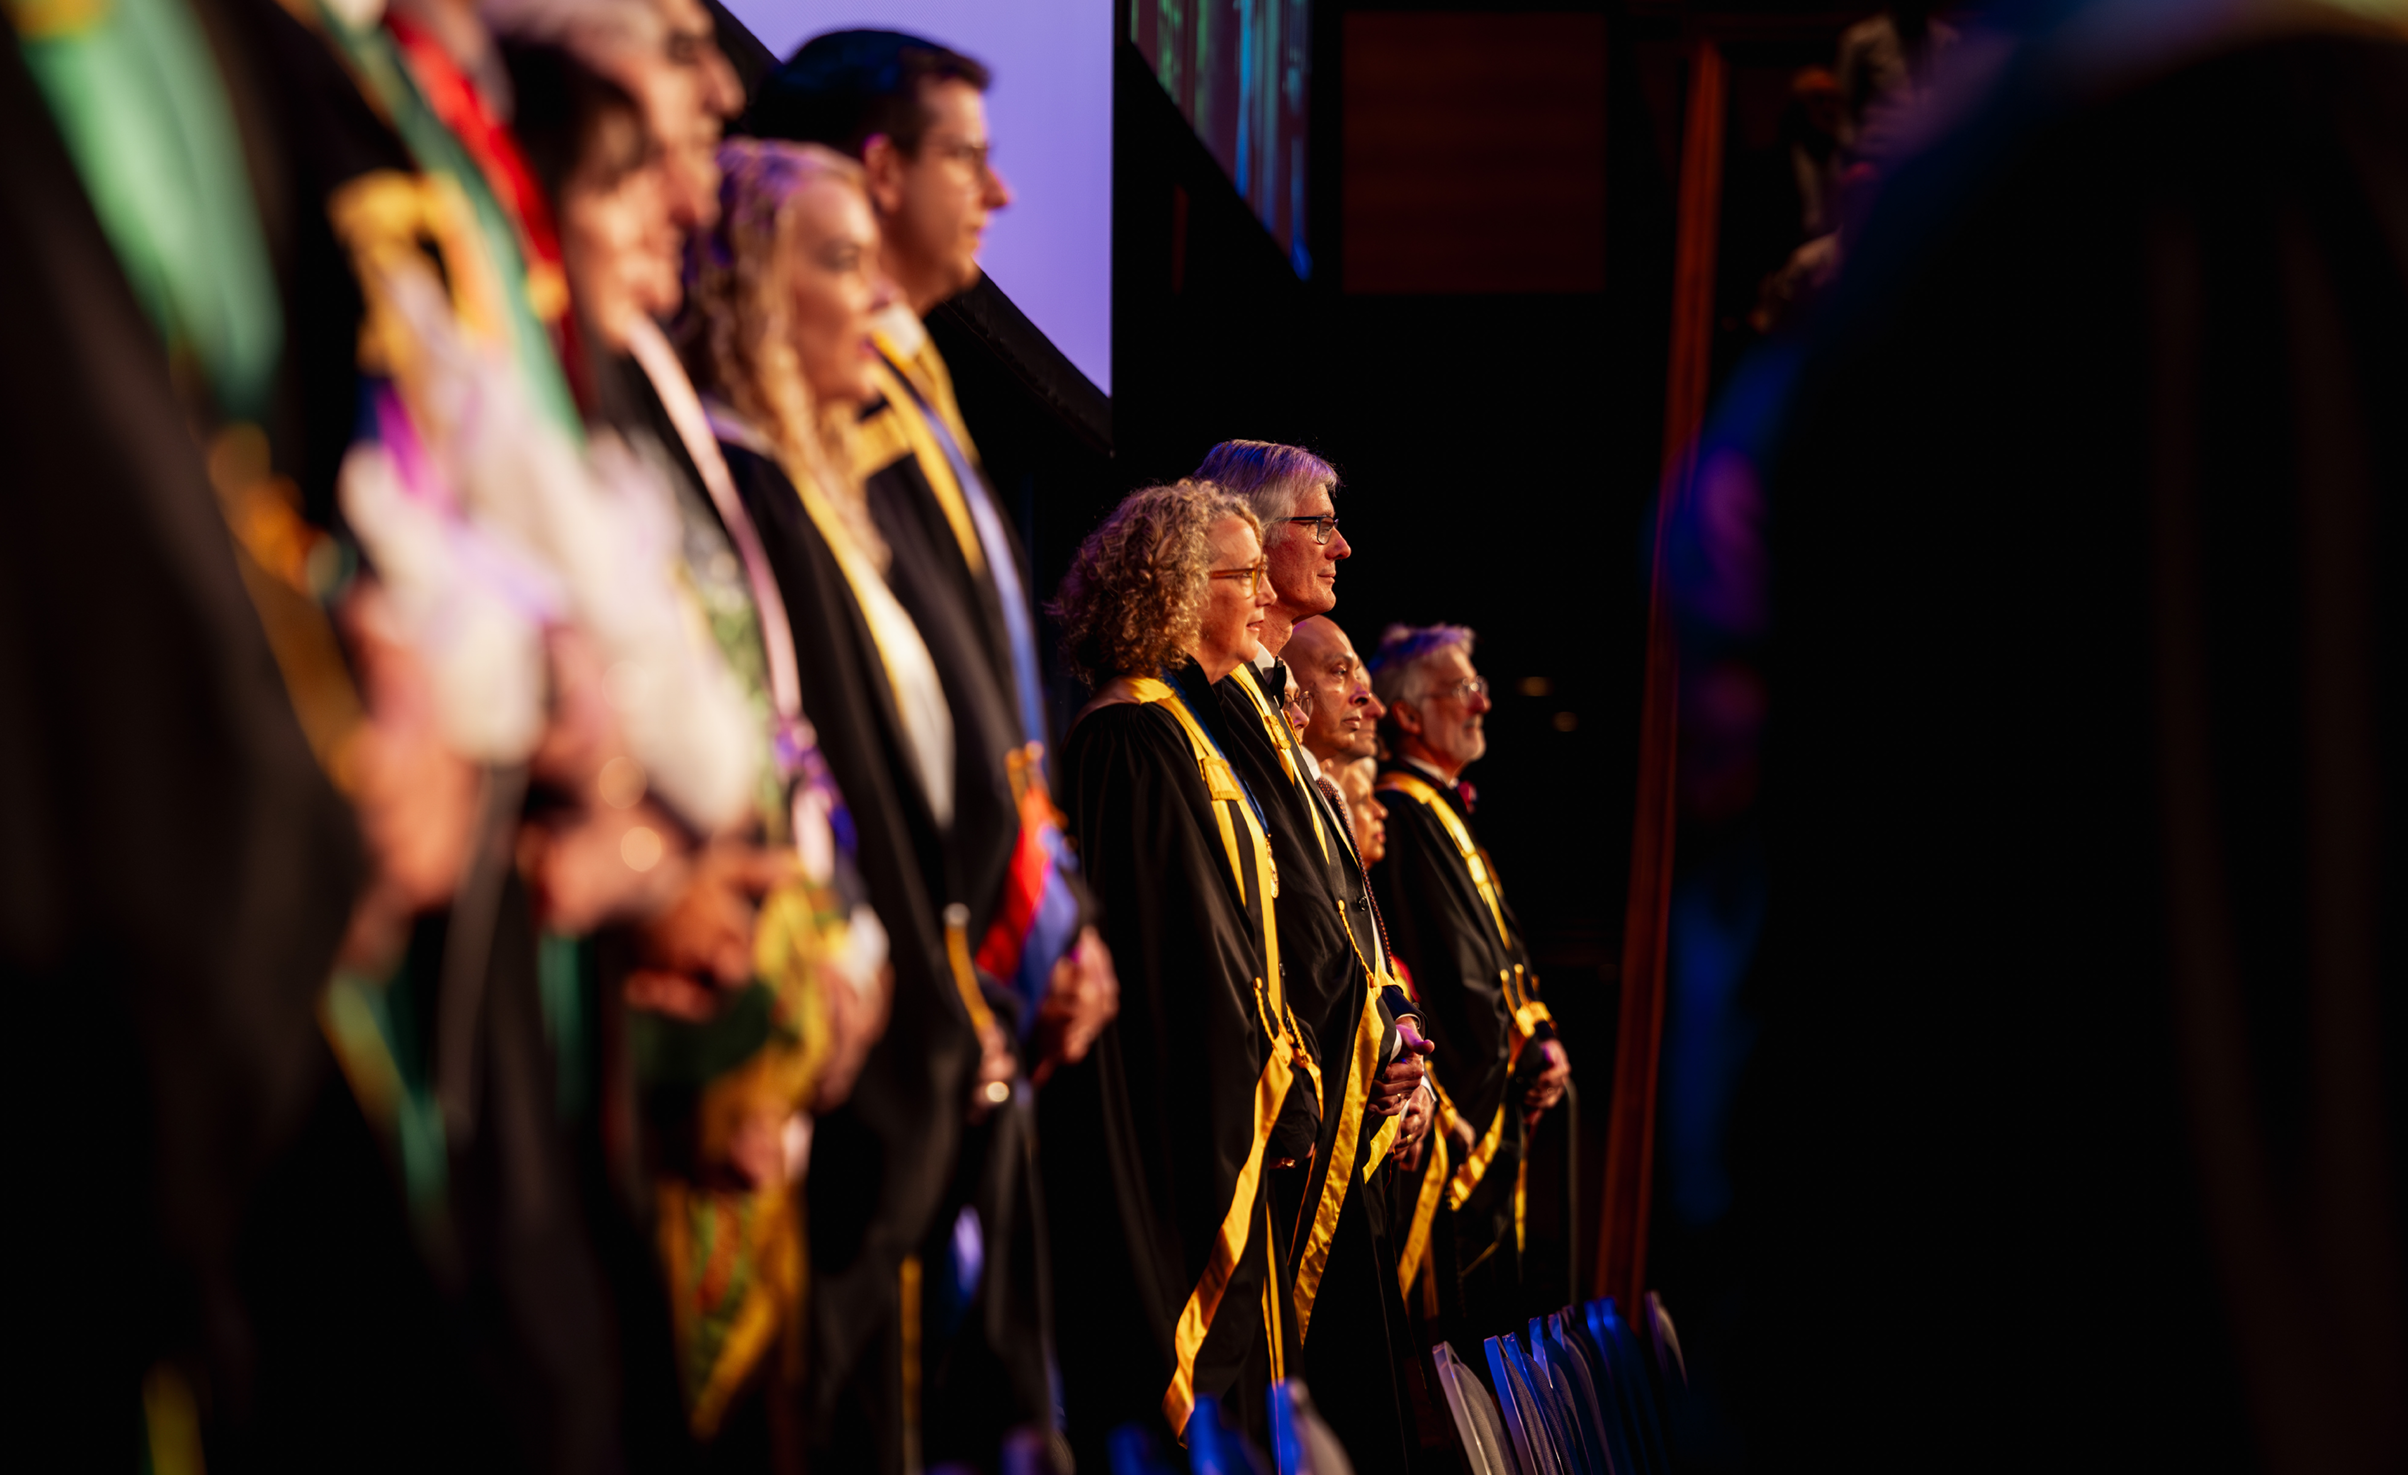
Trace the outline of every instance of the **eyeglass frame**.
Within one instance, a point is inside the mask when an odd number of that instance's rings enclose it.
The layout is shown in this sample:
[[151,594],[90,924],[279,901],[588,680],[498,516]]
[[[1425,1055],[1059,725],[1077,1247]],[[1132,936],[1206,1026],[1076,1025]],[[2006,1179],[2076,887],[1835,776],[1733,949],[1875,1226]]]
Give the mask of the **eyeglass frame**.
[[1269,568],[1268,560],[1264,559],[1256,564],[1245,568],[1207,571],[1208,580],[1235,579],[1242,576],[1252,576],[1246,594],[1250,598],[1260,591],[1262,583],[1268,578]]
[[1314,524],[1312,540],[1316,546],[1325,546],[1338,533],[1339,517],[1334,512],[1329,514],[1285,517],[1277,520],[1286,524]]
[[1491,697],[1495,688],[1484,678],[1472,677],[1459,680],[1441,689],[1429,693],[1428,698],[1433,700],[1442,697],[1468,701],[1472,696]]

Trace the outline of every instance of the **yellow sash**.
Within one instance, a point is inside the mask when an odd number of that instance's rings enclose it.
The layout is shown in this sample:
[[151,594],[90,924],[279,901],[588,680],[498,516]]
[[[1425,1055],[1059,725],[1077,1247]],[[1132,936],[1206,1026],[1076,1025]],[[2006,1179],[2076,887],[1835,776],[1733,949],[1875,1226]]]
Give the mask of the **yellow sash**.
[[[1255,680],[1248,673],[1238,673],[1237,683],[1249,697],[1274,744],[1289,782],[1301,790],[1306,785],[1293,755],[1294,735],[1282,712],[1271,706]],[[1307,794],[1306,807],[1321,854],[1326,862],[1330,855],[1328,838],[1319,815],[1317,802]]]
[[916,458],[974,575],[985,570],[985,556],[965,495],[951,461],[926,422],[920,404],[886,360],[893,352],[880,338],[879,345],[886,352],[871,368],[871,378],[886,401],[886,408],[870,422],[880,428],[876,435],[863,440],[866,454],[880,458],[874,467],[857,460],[857,468],[866,477],[897,459],[885,453],[892,443],[891,426]]
[[[1401,1126],[1401,1113],[1385,1120],[1366,1152],[1359,1152],[1363,1117],[1372,1079],[1378,1068],[1384,1026],[1377,1005],[1384,979],[1368,962],[1341,905],[1340,923],[1363,971],[1367,986],[1352,1044],[1353,1086],[1339,1106],[1331,1158],[1310,1230],[1298,1252],[1294,1295],[1300,1340],[1309,1333],[1312,1311],[1342,1210],[1344,1197],[1360,1161],[1365,1181],[1392,1148]],[[1294,735],[1283,714],[1269,704],[1258,684],[1245,672],[1233,678],[1246,693],[1278,751],[1287,778],[1300,792],[1309,788],[1293,754]],[[1302,798],[1324,861],[1330,859],[1330,847],[1316,795],[1305,791]],[[1330,1106],[1324,1095],[1321,1108],[1327,1116]]]
[[[1291,1083],[1294,1063],[1303,1062],[1318,1091],[1318,1069],[1290,1028],[1279,965],[1275,908],[1276,872],[1262,825],[1226,762],[1174,688],[1155,677],[1122,678],[1137,703],[1164,707],[1183,729],[1210,794],[1234,880],[1242,898],[1246,893],[1245,874],[1236,839],[1237,821],[1242,819],[1261,903],[1265,978],[1256,980],[1257,1004],[1271,1045],[1253,1095],[1253,1140],[1202,1276],[1185,1303],[1176,1326],[1174,1375],[1161,1403],[1166,1420],[1181,1436],[1194,1407],[1194,1364],[1230,1280],[1247,1251],[1268,1138]],[[1279,1273],[1275,1261],[1265,1273]]]
[[873,339],[889,362],[899,366],[927,405],[935,410],[953,436],[958,447],[973,466],[982,466],[982,459],[960,410],[949,370],[933,342],[923,336],[918,351],[910,355],[901,354],[890,338],[882,332],[874,332]]
[[1434,1124],[1427,1141],[1427,1156],[1408,1232],[1400,1249],[1398,1274],[1400,1294],[1407,1295],[1421,1268],[1427,1249],[1434,1215],[1450,1178],[1448,1135],[1443,1119],[1453,1113],[1449,1110],[1441,1112],[1441,1120]]
[[1428,782],[1410,773],[1392,770],[1378,777],[1375,787],[1380,792],[1402,792],[1422,803],[1436,816],[1463,858],[1476,888],[1492,918],[1501,942],[1510,948],[1511,938],[1502,913],[1501,903],[1481,851],[1473,842],[1461,819]]
[[[1414,774],[1393,770],[1379,776],[1376,791],[1405,793],[1432,811],[1455,845],[1495,925],[1501,942],[1510,950],[1511,936],[1503,917],[1501,901],[1483,855],[1459,817],[1430,784]],[[1513,1032],[1509,1042],[1508,1079],[1516,1068],[1523,1048],[1541,1021],[1552,1021],[1548,1010],[1531,994],[1524,965],[1500,970],[1499,984],[1513,1013]],[[1448,1208],[1460,1209],[1477,1186],[1501,1144],[1503,1126],[1512,1104],[1509,1091],[1487,1128],[1468,1156],[1457,1166],[1447,1189]]]
[[[1370,1084],[1377,1071],[1384,1029],[1378,1006],[1382,984],[1356,949],[1358,961],[1364,967],[1367,984],[1352,1044],[1352,1089],[1345,1091],[1332,1141],[1332,1159],[1324,1176],[1311,1230],[1298,1251],[1294,1295],[1300,1342],[1309,1332],[1311,1315],[1348,1189],[1354,1177]],[[1388,1118],[1370,1145],[1364,1168],[1365,1179],[1394,1143],[1402,1113]],[[1329,1108],[1323,1095],[1324,1113]]]

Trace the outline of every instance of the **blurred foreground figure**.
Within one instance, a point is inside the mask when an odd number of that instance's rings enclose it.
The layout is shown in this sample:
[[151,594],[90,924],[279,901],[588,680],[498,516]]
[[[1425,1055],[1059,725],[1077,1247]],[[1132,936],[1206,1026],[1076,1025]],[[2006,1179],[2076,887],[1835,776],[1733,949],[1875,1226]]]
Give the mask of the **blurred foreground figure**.
[[[15,6],[0,44],[0,245],[0,428],[8,535],[0,564],[0,967],[16,1049],[7,1076],[16,1235],[82,1267],[9,1276],[6,1323],[39,1339],[17,1362],[11,1401],[69,1443],[46,1461],[60,1468],[123,1468],[140,1456],[146,1421],[173,1442],[197,1437],[201,1394],[243,1412],[255,1367],[235,1251],[252,1190],[332,1074],[314,1008],[370,876],[353,816],[313,754],[246,581],[194,435],[259,414],[274,374],[281,322],[218,79],[196,56],[179,55],[184,104],[142,110],[130,132],[148,146],[201,118],[183,193],[186,257],[165,274],[151,222],[118,214],[110,230],[89,197],[106,186],[83,172],[94,156],[54,120],[81,101],[72,57],[38,89],[23,49],[46,39]],[[156,24],[198,45],[198,32],[179,6]]]
[[1719,640],[1744,650],[1764,625],[1748,526],[1770,526],[1769,919],[1750,1000],[1763,1032],[1741,1094],[1733,1163],[1750,1352],[1740,1398],[1751,1468],[1901,1469],[2399,1470],[2408,1452],[2408,937],[2400,932],[2408,773],[2408,608],[2408,55],[2401,7],[2107,4],[2009,9],[2026,34],[1967,33],[1952,107],[1890,179],[1813,335],[1733,393],[1731,422],[1706,447],[1686,533],[1685,670]]
[[951,1282],[922,1256],[944,1219],[965,1121],[1011,1098],[1012,1057],[971,972],[958,919],[952,844],[959,818],[958,722],[927,639],[886,578],[890,560],[849,459],[850,422],[871,396],[870,318],[891,296],[877,271],[878,235],[858,164],[819,147],[739,138],[722,145],[720,215],[690,246],[681,345],[746,515],[756,528],[794,632],[804,704],[851,818],[867,894],[891,939],[892,1023],[865,1063],[850,1103],[818,1121],[807,1188],[810,1293],[806,1414],[816,1465],[895,1472],[912,1463],[924,1375],[918,1326],[923,1299],[951,1300]]
[[[991,162],[983,64],[928,39],[889,31],[854,30],[814,36],[761,85],[744,125],[760,135],[822,145],[860,162],[879,232],[878,266],[897,296],[874,320],[873,398],[860,408],[849,445],[871,516],[888,552],[887,581],[930,647],[956,727],[956,810],[947,860],[972,965],[1000,1025],[990,1049],[1015,1058],[1030,1087],[1082,1056],[1116,1005],[1117,985],[1049,795],[1045,704],[1026,556],[989,483],[925,316],[981,280],[978,253],[989,218],[1012,200]],[[1055,1442],[1042,1236],[1027,1091],[1019,1091],[965,1137],[953,1197],[922,1257],[948,1291],[926,1301],[923,1453],[930,1463],[991,1458],[999,1440]]]
[[[716,215],[716,153],[687,156],[658,142],[715,131],[704,89],[645,84],[673,70],[666,20],[644,0],[572,10],[563,46],[532,40],[563,17],[524,15],[506,41],[516,132],[557,222],[594,404],[592,435],[618,437],[663,484],[676,510],[681,570],[757,722],[753,811],[707,844],[677,897],[656,914],[604,935],[603,1000],[624,999],[644,1131],[612,1176],[639,1180],[628,1216],[654,1250],[615,1266],[626,1301],[669,1313],[630,1335],[630,1361],[644,1369],[673,1342],[686,1429],[718,1469],[799,1468],[807,1438],[802,1416],[806,1301],[800,1192],[813,1119],[841,1102],[883,1020],[885,933],[863,899],[848,813],[802,706],[798,649],[757,529],[742,506],[695,389],[649,313],[677,306],[684,231]],[[677,1449],[676,1422],[631,1397],[631,1433],[639,1462]],[[699,169],[707,189],[679,189]]]

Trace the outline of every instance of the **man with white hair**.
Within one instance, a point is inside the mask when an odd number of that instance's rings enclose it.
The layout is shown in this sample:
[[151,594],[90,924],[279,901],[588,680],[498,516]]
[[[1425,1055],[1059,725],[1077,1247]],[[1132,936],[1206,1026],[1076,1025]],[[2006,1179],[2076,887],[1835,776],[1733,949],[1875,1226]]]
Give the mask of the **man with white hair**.
[[1314,1159],[1273,1177],[1275,1191],[1294,1197],[1297,1229],[1288,1256],[1314,1400],[1363,1471],[1406,1468],[1415,1442],[1408,1395],[1398,1380],[1413,1356],[1388,1218],[1389,1158],[1427,1133],[1432,1114],[1407,1108],[1423,1100],[1421,1060],[1428,1050],[1410,999],[1395,983],[1341,795],[1281,711],[1289,674],[1277,658],[1298,626],[1333,607],[1337,564],[1353,552],[1337,528],[1332,496],[1338,478],[1327,462],[1300,447],[1232,440],[1215,448],[1195,474],[1248,501],[1263,524],[1264,571],[1277,601],[1264,611],[1263,658],[1220,686],[1229,760],[1265,808],[1280,884],[1276,905],[1290,1000],[1315,1036],[1324,1090],[1323,1123]]
[[[1387,709],[1382,728],[1390,753],[1375,790],[1387,816],[1387,854],[1373,878],[1395,952],[1408,970],[1438,1049],[1434,1064],[1450,1163],[1436,1235],[1412,1235],[1408,1245],[1431,1244],[1442,1307],[1458,1333],[1478,1337],[1509,1328],[1531,1309],[1521,1303],[1527,1140],[1539,1116],[1562,1100],[1570,1066],[1530,968],[1527,947],[1491,862],[1472,833],[1473,794],[1460,775],[1484,754],[1488,688],[1471,663],[1474,633],[1462,625],[1390,628],[1371,662],[1374,690]],[[1416,1225],[1430,1223],[1437,1204],[1419,1205]],[[1407,1274],[1420,1272],[1419,1256],[1408,1254]]]

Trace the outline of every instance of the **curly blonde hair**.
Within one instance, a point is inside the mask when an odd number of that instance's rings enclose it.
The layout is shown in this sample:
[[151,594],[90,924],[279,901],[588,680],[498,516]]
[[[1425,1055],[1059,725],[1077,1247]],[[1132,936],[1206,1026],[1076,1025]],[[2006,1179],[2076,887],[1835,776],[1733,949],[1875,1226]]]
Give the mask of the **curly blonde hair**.
[[854,415],[844,407],[815,404],[790,337],[790,241],[800,213],[794,207],[809,185],[831,180],[860,192],[865,180],[860,164],[824,146],[732,137],[719,147],[721,213],[715,226],[692,237],[687,248],[684,309],[674,334],[696,387],[715,394],[769,436],[790,479],[809,477],[829,493],[851,532],[882,570],[887,552],[868,515],[864,488],[853,468]]
[[1208,482],[1185,480],[1130,493],[1082,543],[1049,611],[1064,627],[1063,651],[1091,689],[1124,674],[1149,674],[1186,665],[1200,629],[1210,568],[1215,555],[1208,536],[1215,523],[1237,517],[1261,536],[1261,521],[1246,503]]

